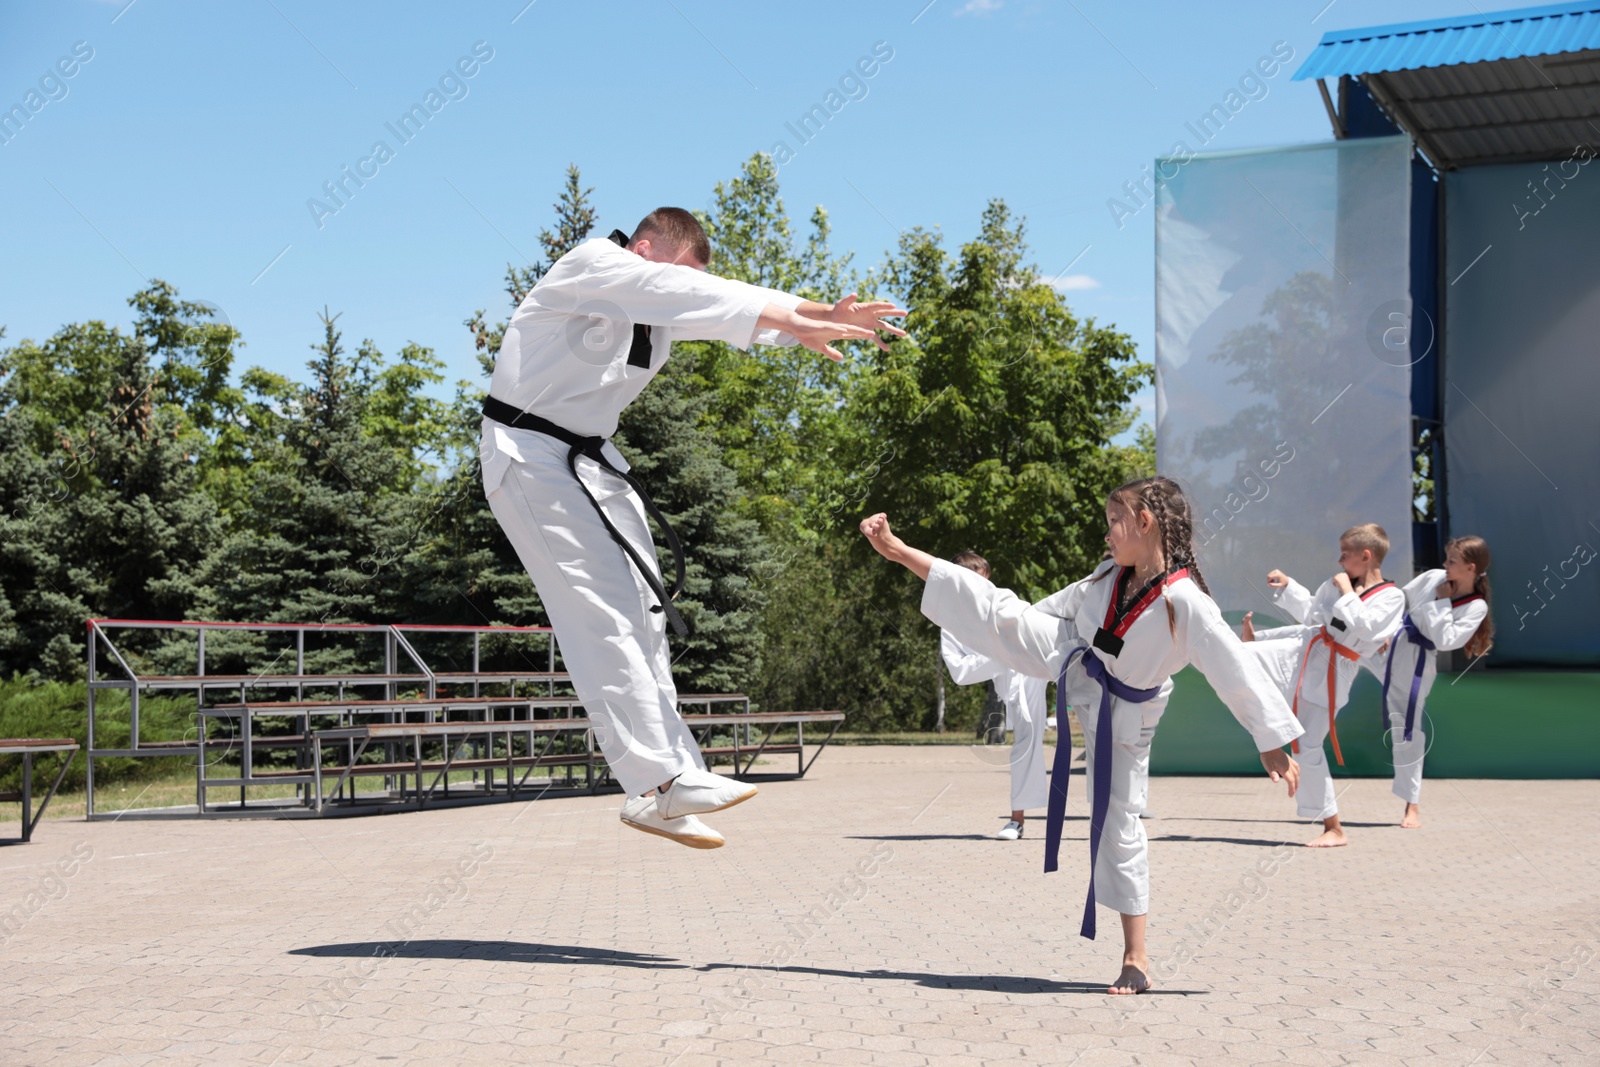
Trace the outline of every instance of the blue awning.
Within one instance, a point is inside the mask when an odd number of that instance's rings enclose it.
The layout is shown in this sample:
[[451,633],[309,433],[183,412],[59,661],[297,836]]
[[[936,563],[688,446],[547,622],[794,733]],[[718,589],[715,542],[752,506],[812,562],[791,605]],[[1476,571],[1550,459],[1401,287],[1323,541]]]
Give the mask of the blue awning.
[[1584,1],[1368,28],[1328,32],[1293,76],[1296,80],[1408,70],[1576,52],[1600,48],[1600,2]]
[[1600,0],[1586,0],[1455,18],[1328,32],[1292,77],[1297,80],[1337,77],[1357,79],[1392,121],[1407,132],[1438,169],[1502,163],[1565,159],[1600,140]]

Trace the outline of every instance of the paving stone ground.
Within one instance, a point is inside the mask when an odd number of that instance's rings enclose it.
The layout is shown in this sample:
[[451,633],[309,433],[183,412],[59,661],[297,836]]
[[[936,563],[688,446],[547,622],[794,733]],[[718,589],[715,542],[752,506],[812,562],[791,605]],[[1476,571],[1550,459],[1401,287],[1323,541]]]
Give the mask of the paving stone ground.
[[964,747],[830,748],[803,781],[772,781],[754,801],[709,819],[730,841],[721,851],[693,851],[619,826],[615,794],[329,820],[45,822],[31,845],[0,849],[0,950],[7,986],[0,1022],[0,1064],[520,1063],[684,1067],[761,1063],[878,1064],[1411,1064],[1466,1065],[1600,1063],[1600,781],[1428,781],[1422,831],[1402,831],[1386,781],[1353,780],[1341,797],[1353,846],[1313,852],[1280,787],[1243,777],[1153,779],[1151,948],[1158,993],[1130,999],[1103,995],[1121,952],[1115,914],[1102,910],[1098,943],[1077,937],[1088,857],[1082,777],[1075,779],[1061,874],[1042,876],[1042,819],[1019,844],[990,841],[1008,806],[1005,768]]

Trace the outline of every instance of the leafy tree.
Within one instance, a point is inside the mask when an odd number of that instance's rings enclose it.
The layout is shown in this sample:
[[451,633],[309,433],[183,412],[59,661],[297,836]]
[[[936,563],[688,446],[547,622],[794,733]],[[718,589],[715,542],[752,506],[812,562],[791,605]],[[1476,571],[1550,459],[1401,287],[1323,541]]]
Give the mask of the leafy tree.
[[[1130,399],[1151,373],[1125,336],[1076,317],[1025,261],[1023,227],[998,200],[984,212],[980,234],[951,258],[935,234],[909,232],[879,278],[912,311],[909,334],[886,353],[871,348],[851,366],[832,462],[818,472],[819,490],[808,500],[805,524],[818,542],[787,557],[795,572],[782,584],[808,606],[802,612],[779,606],[788,626],[770,631],[762,696],[777,703],[856,707],[858,724],[930,725],[941,672],[935,630],[917,613],[918,584],[900,569],[883,566],[855,531],[861,515],[887,510],[909,541],[944,557],[974,547],[991,560],[997,579],[1028,599],[1038,599],[1090,571],[1102,556],[1103,502],[1112,487],[1154,465],[1148,439],[1129,449],[1110,445],[1131,424]],[[958,690],[951,694],[954,723],[976,715],[980,694]]]
[[[838,365],[801,347],[765,348],[744,354],[719,343],[691,342],[673,349],[693,354],[696,372],[712,395],[704,417],[724,449],[745,494],[740,506],[771,536],[787,538],[783,525],[795,521],[794,509],[812,490],[812,480],[838,432],[844,373]],[[811,233],[803,247],[797,247],[770,156],[758,152],[744,164],[738,177],[716,185],[711,209],[699,215],[713,245],[712,273],[827,303],[847,294],[850,256],[835,258],[829,248],[830,224],[820,205],[811,215]]]
[[[909,232],[884,272],[887,283],[914,310],[906,326],[911,335],[870,358],[850,384],[851,433],[841,449],[850,460],[829,495],[829,529],[850,536],[861,513],[888,510],[910,541],[941,556],[976,547],[1019,595],[1035,600],[1088,573],[1103,556],[1103,503],[1112,487],[1153,467],[1153,457],[1140,446],[1118,448],[1110,442],[1132,425],[1131,397],[1153,374],[1125,335],[1078,318],[1025,261],[1024,227],[996,200],[984,212],[980,234],[951,261],[933,234]],[[871,551],[857,541],[861,558]]]

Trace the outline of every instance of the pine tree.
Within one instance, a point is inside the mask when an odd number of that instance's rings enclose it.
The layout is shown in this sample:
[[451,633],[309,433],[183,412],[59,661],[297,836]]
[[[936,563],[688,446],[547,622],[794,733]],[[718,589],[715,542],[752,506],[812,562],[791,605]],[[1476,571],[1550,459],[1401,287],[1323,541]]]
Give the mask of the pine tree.
[[[203,492],[195,456],[207,442],[176,404],[165,401],[159,373],[142,338],[93,322],[65,327],[41,346],[26,341],[0,355],[5,380],[0,391],[0,625],[0,673],[21,672],[63,679],[82,675],[84,620],[90,617],[181,618],[193,609],[202,592],[195,576],[223,534],[216,504]],[[153,648],[135,638],[129,648]]]
[[[592,189],[582,187],[580,170],[575,162],[568,166],[562,193],[553,208],[556,216],[555,230],[542,229],[537,237],[546,258],[520,268],[508,262],[505,277],[505,289],[514,311],[526,295],[560,258],[587,238],[598,217],[589,200]],[[485,323],[484,311],[480,310],[464,322],[472,334],[485,374],[492,373],[494,357],[501,347],[507,322],[491,327]]]

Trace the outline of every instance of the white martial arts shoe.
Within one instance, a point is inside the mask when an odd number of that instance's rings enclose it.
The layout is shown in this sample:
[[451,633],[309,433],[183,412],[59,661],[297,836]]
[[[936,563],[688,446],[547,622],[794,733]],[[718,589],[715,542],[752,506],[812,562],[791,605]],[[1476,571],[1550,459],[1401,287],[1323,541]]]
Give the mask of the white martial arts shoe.
[[721,834],[707,826],[692,814],[668,820],[660,814],[654,796],[648,794],[640,797],[630,798],[621,810],[621,821],[630,827],[670,839],[693,848],[708,849],[721,847],[725,842]]
[[995,839],[1008,841],[1020,839],[1023,835],[1024,824],[1014,820],[1009,820],[1003,829],[995,835]]
[[658,809],[662,818],[671,820],[686,816],[714,812],[736,805],[757,795],[757,787],[736,781],[704,770],[690,769],[677,776],[665,792],[656,794]]

